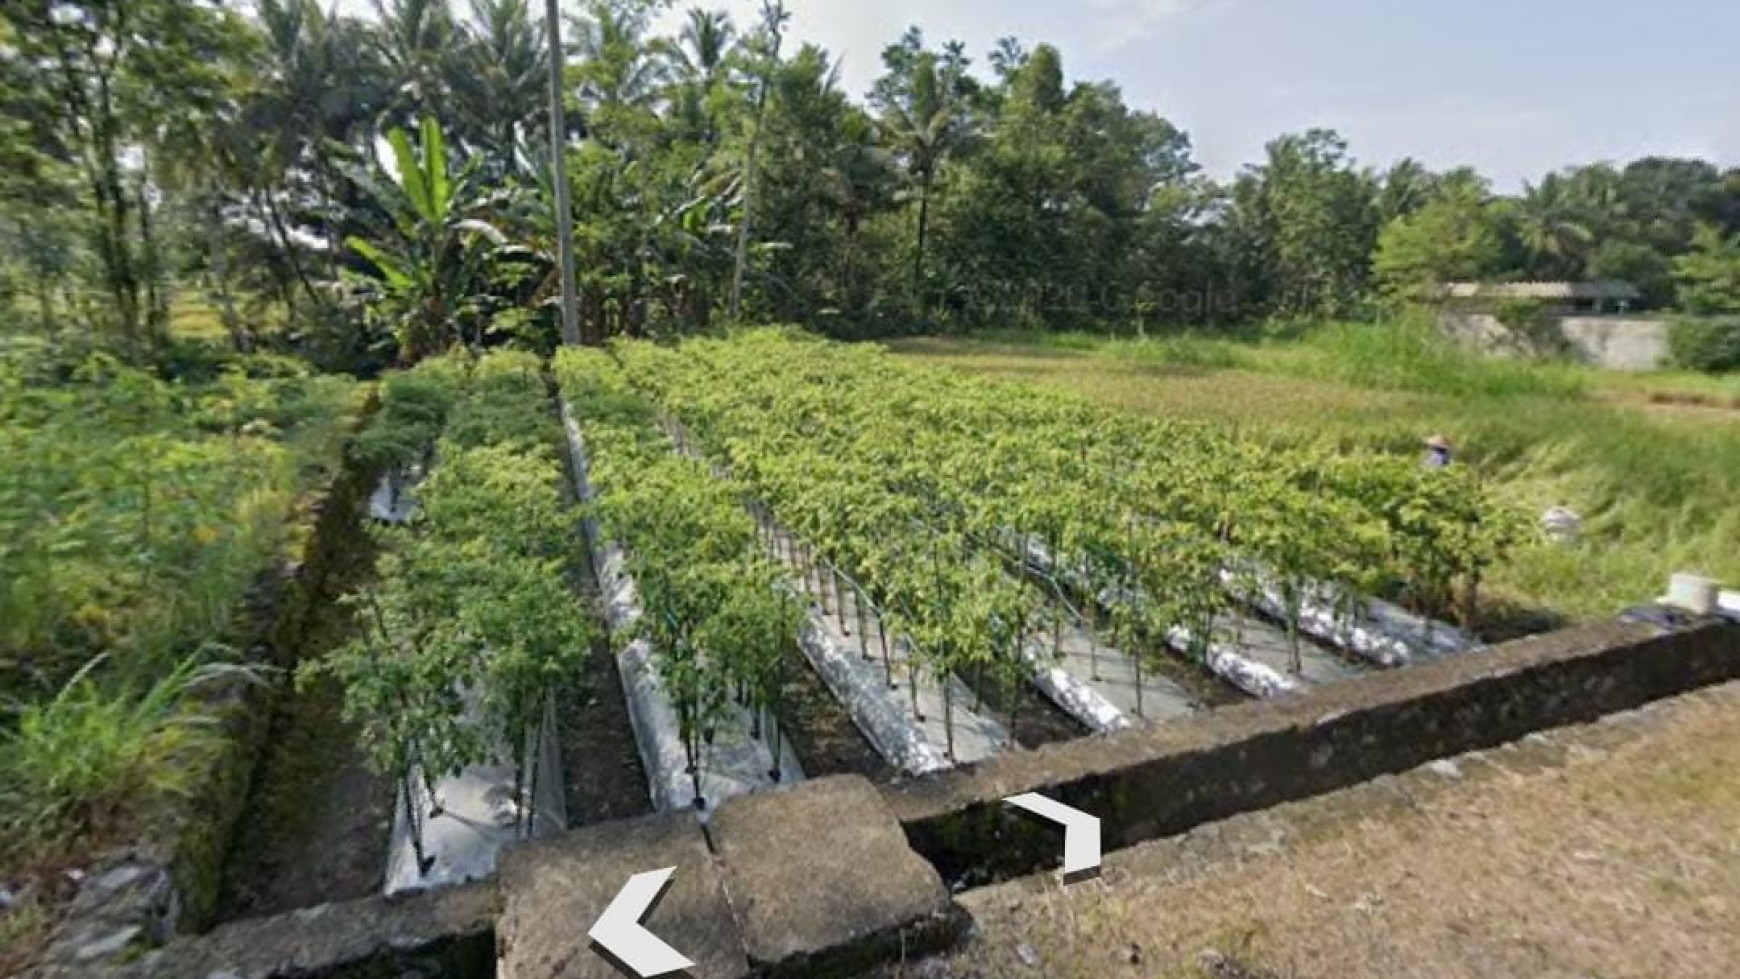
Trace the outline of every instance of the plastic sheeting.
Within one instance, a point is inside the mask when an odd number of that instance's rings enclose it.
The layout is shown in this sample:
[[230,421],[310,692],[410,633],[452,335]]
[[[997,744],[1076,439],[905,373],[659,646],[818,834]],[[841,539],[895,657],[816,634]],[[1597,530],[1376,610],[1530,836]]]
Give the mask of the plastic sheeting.
[[[913,715],[908,660],[909,650],[900,642],[890,639],[890,661],[893,665],[894,687],[888,683],[888,671],[879,657],[866,659],[855,641],[845,635],[836,622],[812,607],[800,639],[804,654],[868,740],[886,760],[910,774],[926,774],[995,755],[1008,740],[1002,725],[971,710],[972,695],[957,678],[949,677],[953,716],[955,759],[949,759],[945,706],[941,690],[934,684],[920,684],[917,699],[923,721]],[[880,650],[880,619],[865,608],[866,648]]]
[[[636,638],[617,654],[619,672],[653,804],[661,813],[693,807],[696,800],[677,713],[658,674],[651,644]],[[712,743],[703,746],[698,787],[706,805],[703,820],[726,798],[803,780],[804,771],[788,740],[780,736],[780,763],[776,780],[771,745],[775,720],[763,718],[761,739],[751,737],[753,717],[747,709],[732,703],[715,730]],[[597,524],[588,517],[584,527],[604,599],[607,623],[615,633],[630,629],[642,614],[637,592],[620,546],[604,540]],[[594,495],[588,476],[584,438],[565,398],[559,406],[573,466],[572,477],[578,498],[590,502]]]
[[369,515],[374,520],[396,525],[408,524],[417,511],[415,490],[425,476],[422,466],[412,466],[405,469],[396,469],[385,472],[368,500]]
[[[384,890],[387,896],[462,883],[492,875],[500,849],[517,840],[554,836],[566,830],[564,781],[552,712],[549,707],[531,751],[536,772],[528,777],[527,794],[534,799],[530,824],[525,823],[515,799],[515,767],[506,744],[498,744],[492,761],[467,767],[459,775],[438,779],[432,799],[420,772],[414,772],[409,785],[401,784],[396,795]],[[426,870],[419,867],[405,799],[409,790],[415,819],[421,823]],[[477,694],[467,691],[464,696],[468,718],[475,720],[481,711]]]

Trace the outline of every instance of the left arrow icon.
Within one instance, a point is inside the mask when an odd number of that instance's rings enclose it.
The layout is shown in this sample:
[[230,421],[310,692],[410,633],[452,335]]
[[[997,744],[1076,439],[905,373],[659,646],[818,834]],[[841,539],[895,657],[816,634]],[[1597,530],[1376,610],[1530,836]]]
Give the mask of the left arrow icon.
[[634,875],[621,890],[588,932],[588,936],[603,950],[642,979],[666,975],[695,967],[692,962],[642,926],[641,921],[661,895],[677,868],[672,867]]

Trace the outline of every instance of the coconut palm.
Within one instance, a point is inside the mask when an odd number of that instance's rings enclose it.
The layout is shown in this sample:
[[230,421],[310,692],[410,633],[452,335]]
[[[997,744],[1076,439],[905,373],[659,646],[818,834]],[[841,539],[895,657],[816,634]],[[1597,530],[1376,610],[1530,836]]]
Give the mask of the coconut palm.
[[515,167],[520,140],[543,111],[548,85],[548,53],[539,24],[533,17],[529,0],[470,0],[471,19],[463,47],[453,60],[454,72],[448,83],[452,91],[455,124],[467,142],[488,148],[492,165],[502,173]]
[[1594,239],[1594,234],[1584,221],[1568,182],[1560,174],[1548,174],[1538,185],[1528,184],[1516,210],[1518,238],[1530,257],[1531,269],[1537,276],[1549,278],[1577,278],[1581,276],[1585,257]]
[[915,254],[912,273],[914,296],[922,296],[925,254],[932,190],[941,165],[963,135],[963,115],[955,97],[957,87],[952,65],[942,66],[935,55],[925,51],[913,60],[909,82],[883,100],[883,129],[891,145],[902,160],[917,193],[918,205]]

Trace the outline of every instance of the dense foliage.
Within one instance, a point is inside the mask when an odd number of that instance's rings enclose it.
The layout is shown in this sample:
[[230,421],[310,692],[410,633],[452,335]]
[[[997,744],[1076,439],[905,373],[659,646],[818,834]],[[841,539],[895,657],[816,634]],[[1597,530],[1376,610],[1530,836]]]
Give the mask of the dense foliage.
[[691,429],[712,454],[794,529],[860,581],[937,676],[963,669],[983,656],[1010,673],[1022,670],[1018,643],[1048,619],[1035,591],[1015,586],[1010,571],[1026,569],[1038,553],[1081,595],[1109,601],[1117,640],[1202,647],[1217,629],[1218,615],[1260,588],[1277,587],[1296,643],[1302,597],[1327,584],[1337,589],[1351,612],[1362,594],[1397,594],[1428,613],[1475,622],[1480,578],[1515,533],[1516,523],[1465,470],[1425,470],[1412,458],[1273,449],[1202,427],[1130,417],[1042,390],[976,381],[899,362],[875,348],[834,346],[760,331],[725,341],[690,341],[676,351],[642,342],[618,345],[627,376]]
[[595,498],[590,507],[605,537],[624,546],[642,610],[632,637],[649,641],[655,668],[676,710],[699,808],[706,806],[699,777],[705,759],[703,744],[728,717],[726,709],[733,697],[749,708],[754,737],[768,736],[779,780],[779,728],[785,664],[803,614],[800,600],[779,586],[777,567],[760,551],[756,526],[743,508],[741,487],[700,461],[679,454],[649,405],[630,390],[620,367],[601,351],[563,350],[555,366],[563,393],[579,417]]
[[[377,582],[348,597],[361,621],[360,635],[308,670],[332,674],[344,685],[345,716],[357,724],[377,769],[401,781],[407,820],[419,849],[424,814],[414,801],[424,788],[440,809],[435,783],[475,762],[512,762],[521,824],[529,829],[535,817],[537,754],[553,688],[585,652],[592,631],[591,618],[571,592],[574,515],[564,496],[555,422],[537,357],[504,351],[470,364],[467,353],[444,354],[384,383],[383,409],[363,443],[393,446],[396,460],[434,458],[433,473],[415,489],[417,509],[410,525],[377,530],[383,550]],[[405,452],[398,448],[434,431],[430,415],[446,407],[441,439]]]
[[227,672],[216,667],[242,600],[261,574],[290,549],[287,532],[299,494],[336,471],[344,433],[359,404],[355,385],[275,358],[243,357],[211,361],[201,376],[170,384],[154,372],[80,346],[11,341],[0,348],[0,695],[8,712],[0,717],[0,820],[7,842],[0,856],[82,835],[108,833],[164,795],[190,791],[200,749],[211,744],[187,697]]
[[[1414,302],[1448,279],[1629,279],[1653,306],[1714,313],[1740,306],[1734,242],[1740,233],[1740,174],[1700,160],[1655,158],[1566,169],[1506,195],[1466,167],[1436,174],[1410,159],[1381,170],[1360,166],[1345,140],[1328,129],[1280,136],[1235,176],[1210,180],[1192,159],[1190,137],[1157,113],[1129,105],[1112,82],[1070,80],[1058,49],[1005,39],[978,65],[960,43],[935,44],[913,28],[884,49],[882,74],[860,101],[838,86],[838,60],[815,46],[790,43],[784,6],[770,0],[751,24],[693,9],[674,36],[660,35],[662,0],[584,0],[564,23],[562,163],[570,183],[579,334],[585,339],[692,331],[716,319],[801,322],[839,336],[907,329],[1168,324],[1358,314],[1375,298]],[[538,9],[526,0],[384,0],[365,18],[310,0],[264,0],[246,14],[208,0],[37,0],[0,11],[0,241],[0,299],[13,325],[48,330],[94,321],[138,348],[162,343],[177,292],[204,291],[235,344],[283,343],[342,367],[375,367],[483,336],[548,347],[557,336],[558,238],[544,90],[549,57]]]

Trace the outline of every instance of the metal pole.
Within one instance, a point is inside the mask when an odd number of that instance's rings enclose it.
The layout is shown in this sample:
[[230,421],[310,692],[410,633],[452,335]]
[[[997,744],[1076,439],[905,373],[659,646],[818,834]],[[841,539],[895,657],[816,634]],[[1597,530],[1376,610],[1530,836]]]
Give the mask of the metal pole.
[[582,343],[578,316],[575,261],[572,245],[573,236],[569,181],[566,166],[566,124],[564,98],[565,84],[564,79],[565,59],[561,44],[559,0],[546,0],[546,24],[549,48],[550,153],[556,210],[556,224],[561,294],[561,334],[564,345],[577,346]]

